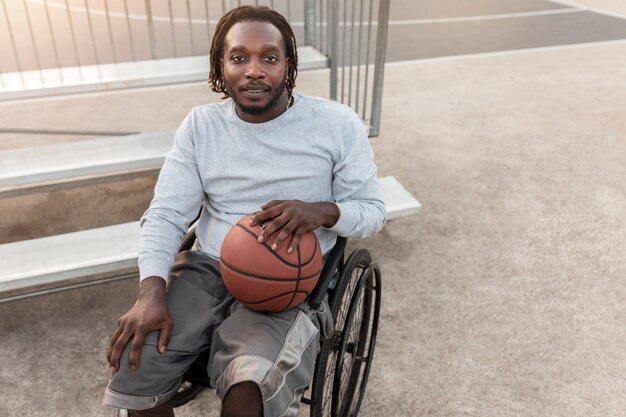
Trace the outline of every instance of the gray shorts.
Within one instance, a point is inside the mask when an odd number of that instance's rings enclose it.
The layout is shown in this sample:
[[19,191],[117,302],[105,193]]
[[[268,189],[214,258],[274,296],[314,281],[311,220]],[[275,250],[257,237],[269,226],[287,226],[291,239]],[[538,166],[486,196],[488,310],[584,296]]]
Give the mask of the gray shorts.
[[244,381],[253,381],[259,386],[264,402],[264,417],[297,416],[302,395],[312,380],[320,334],[325,336],[332,331],[332,319],[326,302],[315,312],[306,304],[284,312],[269,314],[249,310],[232,298],[219,275],[219,262],[203,255],[190,251],[179,254],[170,275],[167,293],[167,304],[174,323],[171,339],[164,354],[157,353],[158,332],[152,332],[146,337],[138,370],[131,370],[128,365],[130,342],[121,357],[119,372],[114,374],[105,392],[103,403],[113,407],[140,410],[152,408],[172,398],[182,382],[182,376],[202,351],[209,349],[208,374],[219,398],[223,399],[231,386]]

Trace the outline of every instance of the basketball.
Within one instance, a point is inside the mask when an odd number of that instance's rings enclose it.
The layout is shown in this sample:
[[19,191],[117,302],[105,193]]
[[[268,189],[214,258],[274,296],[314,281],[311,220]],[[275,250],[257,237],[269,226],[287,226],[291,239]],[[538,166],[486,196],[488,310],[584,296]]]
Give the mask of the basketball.
[[297,247],[288,255],[289,239],[286,239],[276,251],[271,249],[278,232],[260,244],[257,240],[263,229],[263,225],[249,226],[251,214],[241,219],[234,225],[225,238],[221,248],[220,261],[220,269],[223,280],[230,293],[239,301],[250,309],[266,312],[278,312],[290,309],[304,302],[317,284],[322,266],[322,257],[320,245],[314,233],[310,232],[303,235]]

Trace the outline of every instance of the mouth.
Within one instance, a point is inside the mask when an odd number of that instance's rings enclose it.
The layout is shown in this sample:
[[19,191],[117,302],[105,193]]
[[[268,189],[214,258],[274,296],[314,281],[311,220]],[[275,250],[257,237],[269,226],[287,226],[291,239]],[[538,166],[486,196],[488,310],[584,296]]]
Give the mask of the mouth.
[[270,91],[270,87],[263,85],[248,85],[241,87],[240,90],[244,95],[251,97],[257,97],[262,95]]

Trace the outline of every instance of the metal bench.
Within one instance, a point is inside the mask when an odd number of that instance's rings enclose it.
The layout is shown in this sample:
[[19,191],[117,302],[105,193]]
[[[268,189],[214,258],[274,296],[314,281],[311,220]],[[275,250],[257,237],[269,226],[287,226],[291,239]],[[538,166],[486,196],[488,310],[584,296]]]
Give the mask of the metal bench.
[[160,169],[166,154],[173,144],[174,132],[154,132],[81,141],[1,151],[0,158],[3,162],[0,166],[0,199],[37,192],[52,191],[67,187],[73,187],[105,181],[113,181]]
[[[75,288],[136,276],[137,255],[139,239],[139,222],[128,223],[0,245],[0,258],[4,267],[0,270],[0,303]],[[420,203],[392,176],[380,178],[381,189],[390,219],[417,213],[421,207]]]

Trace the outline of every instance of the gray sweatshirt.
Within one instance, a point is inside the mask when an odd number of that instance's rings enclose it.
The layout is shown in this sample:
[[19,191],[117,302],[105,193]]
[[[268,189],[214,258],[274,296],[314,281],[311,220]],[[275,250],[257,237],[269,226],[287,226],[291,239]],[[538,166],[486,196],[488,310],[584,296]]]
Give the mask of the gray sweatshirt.
[[331,228],[320,228],[315,231],[325,255],[332,247],[338,235],[349,237],[365,237],[378,232],[384,225],[386,213],[380,194],[372,151],[362,122],[350,108],[336,102],[294,94],[294,105],[278,117],[265,123],[247,123],[237,116],[232,100],[193,108],[176,132],[174,146],[167,155],[158,179],[153,200],[141,220],[141,240],[139,252],[140,279],[157,276],[167,279],[183,236],[205,200],[205,206],[198,224],[196,250],[218,260],[223,239],[233,225],[247,214],[260,210],[261,205],[270,201],[294,199],[310,202],[336,202],[340,212],[339,221]]

